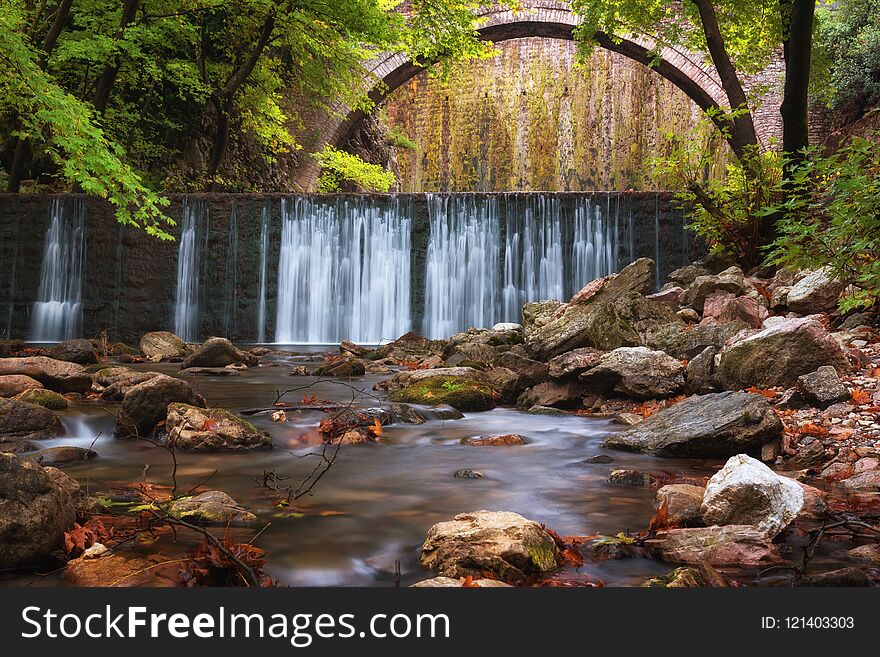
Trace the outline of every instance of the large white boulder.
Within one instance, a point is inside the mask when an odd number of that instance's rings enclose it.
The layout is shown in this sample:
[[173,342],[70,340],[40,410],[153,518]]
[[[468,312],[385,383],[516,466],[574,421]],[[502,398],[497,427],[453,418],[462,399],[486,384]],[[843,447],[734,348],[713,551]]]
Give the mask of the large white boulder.
[[701,508],[701,514],[707,525],[751,525],[773,537],[780,533],[800,512],[804,505],[804,490],[796,481],[778,475],[761,462],[744,454],[740,454],[730,458],[722,469],[708,481]]

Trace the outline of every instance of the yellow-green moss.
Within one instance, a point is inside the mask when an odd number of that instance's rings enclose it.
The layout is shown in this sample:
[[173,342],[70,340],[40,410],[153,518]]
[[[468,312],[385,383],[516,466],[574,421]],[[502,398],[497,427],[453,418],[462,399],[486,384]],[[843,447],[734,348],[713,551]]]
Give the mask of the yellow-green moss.
[[487,386],[463,377],[447,376],[435,376],[419,381],[414,384],[393,392],[388,397],[393,401],[398,402],[429,405],[447,404],[463,412],[485,411],[495,408],[496,392]]
[[16,400],[39,405],[51,410],[62,410],[68,408],[68,401],[61,395],[53,391],[42,389],[28,389],[15,396]]

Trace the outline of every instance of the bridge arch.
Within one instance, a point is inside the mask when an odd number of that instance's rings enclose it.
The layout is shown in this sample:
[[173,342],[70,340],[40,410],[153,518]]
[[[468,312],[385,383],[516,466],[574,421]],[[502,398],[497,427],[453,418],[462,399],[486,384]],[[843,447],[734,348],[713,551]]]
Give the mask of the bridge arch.
[[[725,106],[729,104],[717,73],[699,56],[680,48],[664,47],[657,48],[657,43],[649,37],[614,39],[604,33],[595,36],[599,46],[648,66],[675,85],[703,110]],[[525,1],[518,11],[492,6],[477,13],[481,20],[478,31],[482,39],[494,42],[531,37],[572,40],[580,20],[567,3],[553,0]],[[365,64],[371,84],[369,96],[376,105],[381,104],[387,96],[425,69],[402,53],[385,53]],[[345,144],[366,116],[362,110],[347,111],[343,109],[335,114],[322,131],[322,142],[339,146]],[[769,108],[765,106],[756,120],[756,128],[763,146],[768,147],[770,138],[779,133],[779,127],[766,119],[778,113],[778,99],[771,95]]]

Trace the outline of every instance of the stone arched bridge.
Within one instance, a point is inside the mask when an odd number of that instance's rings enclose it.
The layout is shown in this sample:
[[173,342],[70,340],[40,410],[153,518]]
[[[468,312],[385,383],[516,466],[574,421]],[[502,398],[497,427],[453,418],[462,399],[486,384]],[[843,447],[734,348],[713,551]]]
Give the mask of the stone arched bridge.
[[[647,37],[615,39],[600,34],[596,36],[599,46],[618,53],[646,65],[673,83],[701,108],[724,107],[729,105],[717,73],[702,57],[679,48],[665,47],[657,48],[656,42]],[[483,39],[495,42],[528,37],[537,37],[572,40],[580,19],[567,3],[553,0],[524,0],[517,11],[491,5],[477,13],[482,20],[477,30]],[[781,70],[777,64],[761,74],[745,81],[747,91],[761,86],[764,90],[760,105],[753,113],[757,134],[764,147],[768,147],[771,139],[781,135],[781,118],[779,112],[781,100]],[[367,63],[370,83],[370,97],[376,104],[424,69],[402,53],[386,53]],[[333,116],[328,116],[320,128],[319,147],[326,143],[337,145],[345,144],[364,118],[363,112],[342,109]]]

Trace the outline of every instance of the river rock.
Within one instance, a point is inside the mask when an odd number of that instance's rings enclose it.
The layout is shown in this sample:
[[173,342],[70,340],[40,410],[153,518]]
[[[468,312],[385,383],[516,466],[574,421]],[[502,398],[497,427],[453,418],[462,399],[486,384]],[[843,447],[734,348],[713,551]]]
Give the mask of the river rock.
[[798,483],[790,479],[779,476],[762,463],[744,454],[740,454],[730,458],[722,469],[709,479],[701,507],[702,519],[709,525],[751,525],[773,538],[793,520],[798,516],[804,505],[804,491]]
[[0,440],[38,440],[58,437],[64,435],[64,430],[60,418],[49,410],[39,405],[21,401],[0,398]]
[[[408,378],[406,387],[392,391],[388,398],[394,402],[398,402],[428,405],[447,404],[463,412],[485,411],[495,407],[498,394],[493,388],[479,381],[476,377],[432,374],[443,370],[423,370],[412,373]],[[428,376],[419,376],[425,372]],[[459,368],[448,368],[454,370]]]
[[657,490],[655,497],[658,507],[665,503],[667,504],[668,518],[670,523],[680,526],[698,526],[704,524],[700,511],[705,491],[703,487],[687,484],[668,484]]
[[391,358],[396,361],[409,360],[421,360],[432,355],[440,355],[447,344],[445,340],[431,340],[414,332],[410,331],[391,342],[379,347],[368,356],[373,359]]
[[859,492],[880,493],[880,469],[876,469],[860,473],[843,480],[842,483],[845,489],[852,492]]
[[610,474],[608,479],[609,483],[620,486],[637,487],[647,487],[651,486],[657,481],[657,477],[653,474],[631,469],[615,469]]
[[62,342],[52,348],[51,355],[53,359],[85,365],[93,364],[98,362],[98,358],[93,343],[86,339],[75,339]]
[[183,358],[189,353],[190,349],[186,342],[176,335],[167,331],[156,331],[147,333],[141,337],[139,344],[141,353],[148,359],[155,362],[174,359]]
[[811,373],[823,366],[831,366],[839,372],[847,371],[848,365],[846,355],[837,341],[817,322],[808,318],[794,318],[738,341],[722,351],[719,369],[719,381],[723,388],[733,390],[751,387],[766,388],[779,386],[787,388],[795,386],[800,376]]
[[538,523],[511,512],[483,511],[459,514],[452,521],[442,522],[431,527],[421,548],[420,563],[441,576],[457,578],[471,576],[480,577],[487,573],[500,580],[511,582],[523,581],[533,575],[554,570],[557,566],[558,549],[555,541]]
[[581,408],[582,400],[587,392],[587,388],[582,382],[575,380],[566,380],[562,381],[547,381],[525,390],[516,401],[518,408],[527,409],[536,406],[566,408]]
[[820,408],[824,409],[838,402],[845,401],[850,398],[849,390],[841,383],[837,370],[831,366],[822,366],[812,373],[800,376],[797,381],[798,389],[808,402]]
[[655,337],[652,347],[663,351],[677,359],[693,359],[707,348],[712,347],[719,351],[730,341],[743,331],[749,328],[744,322],[736,320],[727,324],[715,325],[716,326],[704,325],[696,326],[689,330],[683,330],[681,325],[661,329]]
[[709,394],[716,391],[717,387],[715,381],[715,357],[718,350],[714,347],[710,346],[705,349],[699,354],[688,362],[686,370],[686,387],[691,394]]
[[838,588],[843,587],[847,588],[854,587],[873,587],[872,581],[862,569],[853,567],[848,567],[817,574],[804,576],[795,582],[795,586],[804,587],[833,587]]
[[606,447],[647,453],[658,456],[689,457],[727,457],[733,454],[758,451],[763,444],[780,439],[783,428],[782,423],[766,399],[761,395],[742,392],[725,392],[692,397],[658,412],[627,431],[610,436],[605,442]]
[[694,264],[690,264],[673,271],[667,277],[667,281],[678,285],[684,288],[690,285],[699,276],[711,276],[714,272],[700,265]]
[[121,411],[117,417],[115,433],[119,438],[138,437],[150,437],[157,424],[166,418],[169,404],[177,402],[197,406],[204,407],[205,403],[203,398],[195,392],[189,384],[179,379],[160,374],[130,388],[124,395]]
[[603,355],[602,351],[590,347],[586,347],[573,350],[559,355],[551,359],[548,364],[548,373],[552,378],[559,379],[570,377],[575,377],[598,365]]
[[136,371],[125,367],[114,366],[100,369],[95,373],[92,391],[98,394],[104,399],[116,401],[122,401],[126,393],[138,384],[163,375],[157,372]]
[[625,396],[640,399],[651,399],[672,396],[683,390],[685,381],[685,369],[681,362],[660,351],[653,351],[645,347],[621,347],[604,355],[596,366],[579,376],[579,380],[589,386],[592,391],[606,393],[612,391]]
[[848,551],[847,555],[851,560],[875,566],[880,566],[880,544],[876,543],[873,543],[859,546]]
[[258,357],[249,352],[240,350],[231,343],[227,338],[213,337],[207,340],[190,355],[185,358],[182,363],[182,369],[187,369],[195,367],[225,367],[232,364],[241,363],[249,367],[258,365]]
[[43,356],[33,356],[29,357],[0,359],[0,375],[26,375],[37,381],[47,388],[62,393],[74,392],[79,393],[88,392],[92,384],[92,379],[83,366]]
[[[463,580],[449,577],[436,577],[431,579],[423,580],[411,585],[412,587],[423,588],[459,588],[463,586]],[[481,578],[471,580],[470,586],[484,588],[512,587],[511,585],[501,581],[492,579]]]
[[27,456],[44,466],[54,466],[78,462],[82,462],[98,456],[97,452],[90,449],[74,446],[56,446],[39,450]]
[[179,376],[205,376],[224,377],[241,376],[241,372],[237,369],[230,367],[193,367],[195,368],[184,369],[179,372]]
[[561,301],[555,300],[543,300],[539,301],[526,303],[523,307],[522,312],[522,324],[524,336],[528,339],[530,335],[553,319],[554,315],[563,305]]
[[682,304],[689,306],[702,313],[707,298],[713,293],[720,291],[732,293],[739,295],[745,291],[745,283],[743,271],[734,265],[717,275],[697,276],[684,292],[681,298]]
[[67,399],[58,393],[40,388],[38,389],[28,389],[17,395],[13,399],[15,400],[38,405],[51,410],[62,410],[68,408],[69,404]]
[[[743,322],[752,328],[759,329],[768,317],[769,311],[754,298],[746,296],[737,297],[733,296],[726,298],[726,293],[717,293],[707,299],[704,308],[703,323],[724,324],[739,320]],[[723,295],[713,307],[710,312],[710,303],[717,294]]]
[[341,378],[348,378],[364,376],[368,362],[352,356],[348,356],[338,360],[332,361],[318,368],[314,371],[314,375],[319,376],[327,376]]
[[521,436],[517,434],[506,434],[502,435],[482,435],[462,438],[459,444],[471,446],[513,446],[525,444],[525,439]]
[[844,289],[843,283],[833,277],[832,267],[825,267],[808,274],[792,286],[787,296],[787,305],[791,311],[805,315],[831,311],[836,308],[840,296]]
[[646,547],[656,551],[663,560],[668,562],[700,565],[707,564],[714,566],[768,566],[782,563],[782,559],[777,549],[766,534],[752,525],[727,525],[696,528],[671,529],[659,532],[656,537],[645,541]]
[[143,556],[114,551],[95,558],[89,558],[84,555],[68,562],[64,574],[64,580],[69,585],[82,588],[137,587],[163,588],[181,585],[180,573],[181,563],[163,554],[158,554]]
[[618,280],[625,272],[625,268],[618,277],[608,281],[597,294],[585,302],[569,304],[560,315],[534,331],[527,340],[526,347],[534,359],[546,360],[580,347],[593,347],[608,351],[624,346],[637,346],[652,343],[656,334],[664,327],[675,325],[683,328],[684,324],[667,304],[649,300],[637,292],[627,290],[625,284],[617,285]]
[[45,469],[32,459],[19,457],[12,454],[0,453],[0,568],[12,568],[45,560],[55,550],[62,546],[64,533],[72,528],[75,520],[75,507],[73,498],[68,488],[57,483]]
[[697,588],[707,586],[699,570],[689,567],[679,567],[660,577],[654,577],[647,580],[639,586],[646,588]]
[[29,376],[23,375],[4,375],[0,377],[0,398],[11,398],[16,396],[27,390],[36,389],[43,389],[43,385]]
[[653,294],[646,295],[646,298],[654,302],[664,303],[677,311],[679,308],[679,301],[684,289],[675,285],[671,287],[665,287],[660,291]]
[[[342,340],[340,343],[340,353],[347,353],[359,358],[364,358],[368,350],[348,340]],[[252,354],[253,350],[251,350]]]
[[243,419],[223,409],[198,407],[184,403],[169,403],[165,428],[169,443],[180,449],[191,451],[223,451],[262,448],[269,448],[273,446],[271,436]]
[[174,517],[194,524],[207,525],[245,525],[256,522],[257,518],[254,514],[246,510],[227,494],[221,491],[208,491],[195,496],[177,499],[170,504],[168,511]]

